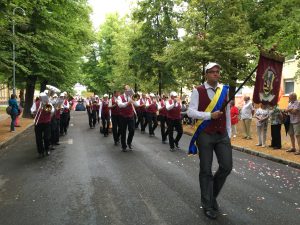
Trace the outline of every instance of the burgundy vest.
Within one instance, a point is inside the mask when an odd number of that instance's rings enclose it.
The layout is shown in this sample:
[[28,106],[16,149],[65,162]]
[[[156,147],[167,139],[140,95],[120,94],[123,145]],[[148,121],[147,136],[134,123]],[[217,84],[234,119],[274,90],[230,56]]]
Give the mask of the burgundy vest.
[[99,110],[98,106],[96,106],[98,105],[93,103],[91,106],[92,111],[97,111],[97,108]]
[[154,103],[150,98],[147,100],[149,103],[149,105],[147,109],[147,112],[152,113],[156,113],[157,111],[157,107],[156,103]]
[[39,110],[40,105],[40,101],[36,103],[36,109],[39,109],[37,113],[37,114],[36,118],[35,123],[37,119],[37,123],[35,124],[46,124],[51,122],[51,112],[47,112],[42,109],[44,108],[40,108]]
[[59,109],[55,109],[55,119],[60,119],[61,110]]
[[109,106],[108,108],[109,104],[109,101],[102,101],[102,108],[101,115],[105,117],[108,117],[109,115]]
[[[207,134],[220,133],[225,133],[226,129],[226,114],[225,109],[223,109],[223,113],[221,117],[217,119],[212,119],[208,126],[204,129],[204,132],[209,133]],[[197,87],[199,98],[198,111],[200,111],[204,112],[207,107],[210,103],[211,101],[208,96],[207,91],[204,85],[202,85]],[[225,102],[226,100],[227,96],[224,100]]]
[[161,103],[161,107],[162,107],[160,111],[159,110],[159,115],[166,116],[167,116],[167,111],[165,105],[166,107],[164,100],[161,100],[160,103]]
[[[126,107],[122,108],[120,108],[120,116],[127,118],[131,118],[134,117],[134,113],[133,108],[131,104],[127,105]],[[123,103],[126,102],[127,102],[124,96],[124,95],[119,96],[121,97]]]
[[116,101],[114,96],[113,98],[112,96],[111,102],[112,100],[112,105],[117,105],[115,107],[111,108],[111,115],[119,115],[120,114],[120,110],[119,106],[118,106]]
[[[63,112],[66,113],[68,113],[70,111],[69,108],[64,108]],[[68,99],[64,100],[63,105],[67,105],[68,100],[66,100]]]
[[[173,107],[171,110],[167,110],[167,118],[171,120],[180,120],[181,118],[181,105],[178,101],[177,103],[178,105],[177,107]],[[169,104],[173,104],[173,100],[171,98],[169,101]]]
[[[139,111],[141,112],[145,112],[146,110],[145,105],[141,107],[139,107]],[[142,98],[138,101],[140,101],[140,105],[147,103],[145,102],[144,101]],[[147,101],[147,99],[145,100]]]

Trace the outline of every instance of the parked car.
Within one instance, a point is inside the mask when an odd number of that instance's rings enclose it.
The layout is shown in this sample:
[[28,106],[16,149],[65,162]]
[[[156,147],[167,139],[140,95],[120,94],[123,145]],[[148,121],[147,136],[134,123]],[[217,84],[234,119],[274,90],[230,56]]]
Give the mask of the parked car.
[[81,101],[79,102],[78,102],[75,108],[75,111],[85,111],[86,109],[84,105],[84,103],[85,102]]

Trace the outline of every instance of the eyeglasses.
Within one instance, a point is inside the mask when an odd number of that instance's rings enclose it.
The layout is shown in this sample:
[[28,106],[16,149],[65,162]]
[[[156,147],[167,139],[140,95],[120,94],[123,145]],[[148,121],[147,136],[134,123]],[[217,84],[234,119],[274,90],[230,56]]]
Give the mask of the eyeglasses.
[[215,74],[220,74],[220,70],[210,70],[212,71],[208,71],[206,72],[210,74],[217,73]]

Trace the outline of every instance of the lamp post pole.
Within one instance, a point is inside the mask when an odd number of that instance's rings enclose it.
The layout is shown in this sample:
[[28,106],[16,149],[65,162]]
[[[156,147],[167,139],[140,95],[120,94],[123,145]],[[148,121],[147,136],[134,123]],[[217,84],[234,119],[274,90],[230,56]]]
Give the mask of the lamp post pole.
[[20,9],[22,12],[24,16],[25,14],[25,10],[23,8],[19,7],[15,7],[13,10],[13,22],[12,26],[13,34],[13,41],[12,39],[13,45],[13,94],[16,94],[15,79],[15,22],[14,18],[15,12],[16,9]]

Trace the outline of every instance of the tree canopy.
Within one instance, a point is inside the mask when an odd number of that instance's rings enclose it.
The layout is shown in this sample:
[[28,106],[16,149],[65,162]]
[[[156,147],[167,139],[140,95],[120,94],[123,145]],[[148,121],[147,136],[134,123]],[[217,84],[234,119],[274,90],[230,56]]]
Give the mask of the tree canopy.
[[[120,88],[126,83],[138,90],[163,94],[172,90],[179,91],[184,87],[190,88],[204,81],[203,71],[206,64],[210,61],[216,61],[222,65],[222,82],[230,84],[231,90],[235,90],[238,80],[244,80],[257,61],[259,51],[257,46],[269,48],[275,44],[278,51],[288,57],[298,54],[300,47],[300,11],[299,3],[294,0],[235,0],[137,0],[135,6],[127,16],[122,17],[115,13],[109,14],[96,32],[93,30],[89,16],[91,9],[86,0],[59,1],[39,0],[8,0],[0,2],[0,83],[12,85],[12,43],[16,44],[16,84],[19,89],[26,89],[26,103],[31,106],[33,95],[33,91],[38,88],[43,90],[46,84],[52,84],[64,90],[71,91],[74,84],[79,82],[87,86],[90,91],[99,94],[109,93]],[[25,15],[16,7],[21,7],[26,11]],[[15,36],[12,35],[12,27],[15,23]]]

